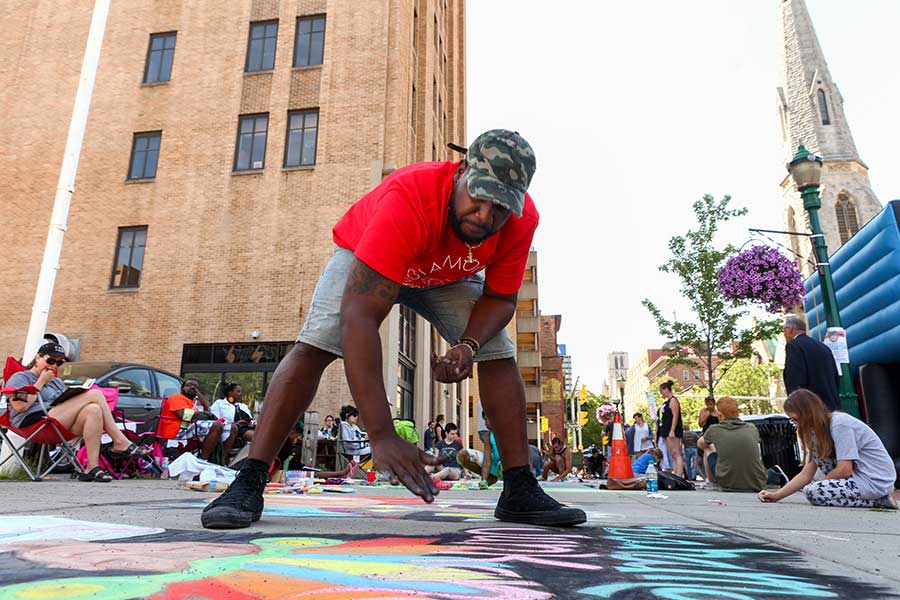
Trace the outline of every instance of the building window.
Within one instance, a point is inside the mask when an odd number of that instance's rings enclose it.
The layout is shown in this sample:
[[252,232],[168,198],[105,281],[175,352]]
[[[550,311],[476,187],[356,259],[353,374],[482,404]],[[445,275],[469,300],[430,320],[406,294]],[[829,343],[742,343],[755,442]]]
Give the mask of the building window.
[[686,369],[684,370],[683,371],[683,380],[685,381],[689,381],[690,379],[690,371]]
[[288,113],[287,140],[286,138],[284,167],[309,166],[314,165],[316,160],[318,113],[317,109],[301,111],[292,111]]
[[[797,232],[797,225],[795,215],[794,207],[788,207],[787,214],[787,221],[788,231],[793,232]],[[802,258],[800,250],[800,244],[797,236],[793,235],[790,238],[790,244],[792,253],[795,255],[795,258]]]
[[830,125],[830,116],[828,108],[827,99],[825,91],[820,88],[817,93],[818,102],[822,125]]
[[274,69],[275,54],[278,25],[277,21],[250,23],[250,30],[245,71],[250,72],[265,71]]
[[850,238],[858,232],[859,228],[859,222],[855,204],[847,193],[841,192],[838,196],[835,206],[836,215],[840,238],[842,244],[846,243]]
[[268,115],[263,113],[258,115],[248,115],[240,117],[235,156],[234,171],[260,170],[264,168],[265,152],[266,148]]
[[396,410],[398,418],[407,419],[414,419],[414,393],[416,364],[415,360],[416,350],[416,313],[408,307],[400,306],[399,338],[398,375],[397,400]]
[[143,83],[149,83],[165,82],[170,81],[174,55],[176,38],[176,32],[151,34],[148,48]]
[[416,313],[411,309],[401,305],[400,310],[399,353],[414,363],[416,355]]
[[134,134],[128,178],[130,180],[151,179],[155,178],[157,170],[161,136],[161,131],[154,132],[138,133]]
[[417,100],[416,96],[417,92],[415,83],[413,83],[411,93],[411,117],[412,131],[414,139],[414,148],[415,146],[415,138],[417,135]]
[[520,367],[520,373],[522,377],[524,385],[538,385],[538,372],[537,368],[533,367]]
[[325,15],[309,17],[299,17],[297,21],[293,67],[299,67],[321,65],[323,61],[324,49]]
[[110,288],[138,288],[140,283],[147,233],[147,226],[127,227],[119,228],[116,249],[116,255],[110,282]]

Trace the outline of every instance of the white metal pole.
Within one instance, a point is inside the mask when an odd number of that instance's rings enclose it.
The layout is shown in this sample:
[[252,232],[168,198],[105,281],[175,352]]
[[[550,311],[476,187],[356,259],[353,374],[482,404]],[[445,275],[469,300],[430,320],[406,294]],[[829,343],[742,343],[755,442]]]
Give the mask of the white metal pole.
[[95,0],[93,12],[63,158],[37,287],[23,353],[23,362],[31,361],[43,338],[49,314],[55,280],[58,271],[64,235],[67,228],[67,221],[90,105],[111,0]]

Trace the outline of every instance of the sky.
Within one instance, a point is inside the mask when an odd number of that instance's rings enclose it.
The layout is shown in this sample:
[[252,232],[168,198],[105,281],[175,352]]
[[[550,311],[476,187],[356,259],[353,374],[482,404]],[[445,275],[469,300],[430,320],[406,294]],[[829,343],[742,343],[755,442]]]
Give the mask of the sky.
[[[783,229],[780,183],[785,174],[786,152],[782,144],[776,105],[776,87],[780,85],[781,42],[779,0],[644,0],[640,2],[515,0],[467,0],[467,142],[486,129],[501,127],[519,131],[535,149],[538,168],[529,191],[542,217],[533,245],[538,252],[539,308],[543,314],[562,314],[559,338],[573,358],[573,372],[592,390],[599,391],[607,373],[607,354],[615,349],[629,352],[632,362],[642,349],[659,347],[664,342],[641,301],[649,297],[668,315],[688,316],[687,304],[680,298],[677,279],[657,270],[666,261],[668,239],[684,233],[695,224],[691,205],[704,194],[731,195],[733,207],[748,207],[749,215],[724,227],[718,240],[740,246],[750,238],[747,228]],[[808,6],[833,78],[844,97],[844,109],[860,154],[869,167],[872,186],[881,203],[900,198],[898,159],[900,75],[897,69],[896,25],[900,20],[900,2],[893,0],[808,0]]]

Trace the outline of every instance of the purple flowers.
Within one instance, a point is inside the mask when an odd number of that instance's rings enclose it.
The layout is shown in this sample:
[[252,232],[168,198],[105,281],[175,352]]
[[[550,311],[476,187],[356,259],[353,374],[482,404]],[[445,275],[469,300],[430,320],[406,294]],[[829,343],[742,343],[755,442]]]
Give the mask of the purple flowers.
[[606,403],[598,406],[595,412],[595,417],[599,423],[606,425],[613,421],[615,413],[615,407],[611,404]]
[[718,289],[725,298],[734,301],[746,301],[763,304],[768,312],[777,314],[801,303],[804,289],[801,274],[794,264],[775,248],[766,246],[754,246],[728,259],[718,274]]

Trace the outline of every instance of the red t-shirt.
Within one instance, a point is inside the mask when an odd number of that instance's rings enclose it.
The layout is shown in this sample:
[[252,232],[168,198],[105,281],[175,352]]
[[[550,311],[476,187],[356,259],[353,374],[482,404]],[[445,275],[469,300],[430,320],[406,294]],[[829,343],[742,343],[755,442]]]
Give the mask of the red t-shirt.
[[352,206],[333,229],[333,239],[338,246],[351,250],[358,259],[385,277],[404,286],[419,288],[445,285],[486,269],[486,283],[495,293],[515,294],[520,288],[528,255],[539,217],[531,197],[526,193],[522,217],[512,215],[500,231],[472,250],[473,261],[468,262],[469,248],[455,234],[450,224],[448,210],[453,183],[453,174],[458,164],[453,162],[426,162],[414,164],[396,171]]
[[159,428],[160,437],[164,439],[171,439],[175,438],[179,431],[182,419],[175,413],[175,411],[194,407],[194,401],[182,394],[176,393],[165,400],[165,409],[161,413]]

